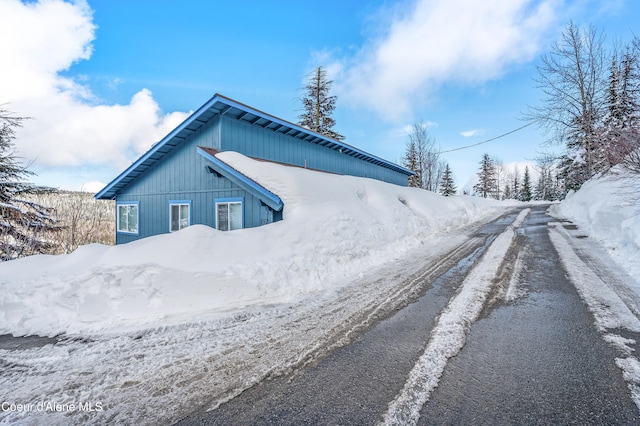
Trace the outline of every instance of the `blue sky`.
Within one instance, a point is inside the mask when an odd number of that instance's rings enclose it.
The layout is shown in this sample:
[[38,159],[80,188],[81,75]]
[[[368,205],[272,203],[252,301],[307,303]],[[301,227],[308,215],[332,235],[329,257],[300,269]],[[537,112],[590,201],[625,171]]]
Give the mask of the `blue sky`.
[[[304,76],[317,66],[325,66],[334,82],[333,93],[337,95],[336,130],[346,136],[346,142],[389,160],[401,161],[407,139],[407,129],[420,119],[429,125],[429,131],[443,151],[480,142],[523,126],[522,112],[539,102],[540,93],[533,84],[539,58],[558,37],[570,18],[579,25],[592,24],[605,32],[608,40],[628,40],[640,31],[640,2],[633,0],[508,0],[322,1],[258,1],[230,2],[197,0],[90,0],[77,2],[0,0],[0,38],[14,42],[0,44],[4,65],[0,71],[0,103],[18,115],[32,117],[18,133],[17,151],[38,175],[32,181],[61,188],[98,190],[216,92],[290,121],[298,121]],[[477,147],[443,154],[461,188],[474,176],[483,152],[502,159],[506,165],[534,160],[545,136],[533,126],[500,139]]]

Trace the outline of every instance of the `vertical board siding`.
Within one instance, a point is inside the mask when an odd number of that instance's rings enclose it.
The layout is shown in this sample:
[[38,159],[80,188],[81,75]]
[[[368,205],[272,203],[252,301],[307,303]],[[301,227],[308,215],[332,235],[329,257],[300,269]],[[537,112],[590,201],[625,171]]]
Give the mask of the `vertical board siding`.
[[224,177],[219,177],[206,171],[207,161],[195,151],[197,146],[202,146],[220,149],[219,134],[219,120],[216,116],[199,131],[195,133],[125,188],[117,197],[117,201],[139,201],[139,235],[116,234],[116,244],[133,241],[140,238],[169,232],[169,217],[168,202],[172,199],[191,200],[191,223],[215,227],[214,198],[243,197],[245,201],[244,210],[244,222],[246,227],[259,226],[259,211],[260,201]]
[[[244,227],[259,226],[262,207],[260,201],[224,177],[219,177],[206,171],[207,160],[197,153],[196,146],[202,146],[224,151],[236,151],[248,156],[336,173],[373,178],[400,185],[407,186],[407,176],[394,171],[283,133],[225,117],[214,116],[208,122],[123,189],[117,196],[117,202],[139,201],[139,235],[116,234],[116,243],[121,244],[145,237],[169,232],[169,212],[167,206],[170,199],[191,200],[191,223],[215,227],[214,198],[244,197]],[[281,213],[274,216],[282,218]]]
[[392,170],[339,152],[283,133],[242,122],[228,117],[223,117],[221,144],[220,151],[236,151],[248,156],[300,166],[317,169],[339,174],[344,174],[372,178],[404,186],[407,186],[407,176],[403,174]]

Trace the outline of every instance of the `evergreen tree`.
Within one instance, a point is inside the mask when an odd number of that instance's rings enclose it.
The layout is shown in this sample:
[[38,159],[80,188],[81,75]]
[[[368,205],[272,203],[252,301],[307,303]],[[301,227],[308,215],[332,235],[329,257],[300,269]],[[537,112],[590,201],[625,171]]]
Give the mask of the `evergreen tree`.
[[475,194],[479,195],[486,198],[496,193],[496,174],[494,162],[487,153],[485,153],[480,163],[480,170],[477,174],[479,180],[477,184],[473,187]]
[[407,143],[405,155],[403,162],[404,167],[416,173],[408,178],[408,186],[422,188],[422,174],[421,163],[419,157],[418,149],[416,141],[411,137]]
[[60,229],[51,209],[29,200],[29,196],[54,191],[49,188],[37,187],[25,181],[26,177],[35,174],[18,163],[18,160],[14,153],[13,142],[15,138],[15,128],[20,126],[24,118],[12,116],[8,111],[0,108],[0,261],[5,261],[33,254],[46,253],[56,246],[46,237],[48,232],[56,231]]
[[328,79],[326,72],[322,67],[317,67],[308,77],[307,82],[305,87],[306,95],[302,100],[304,112],[299,117],[299,124],[304,127],[321,134],[340,141],[344,140],[344,136],[334,131],[335,120],[331,116],[334,111],[337,97],[330,95],[331,86],[333,82]]
[[502,199],[512,199],[514,196],[514,194],[511,188],[511,185],[508,181],[505,185],[503,195],[504,198]]
[[609,168],[626,161],[628,156],[634,151],[640,149],[640,141],[638,137],[640,133],[640,60],[640,46],[636,37],[635,45],[628,45],[622,59],[618,61],[617,52],[613,55],[610,68],[607,113],[602,128],[602,143],[600,149],[605,171]]
[[517,167],[517,165],[514,170],[513,181],[513,185],[511,189],[512,196],[511,198],[518,200],[520,199],[520,180],[519,171]]
[[546,192],[547,187],[545,185],[545,176],[541,175],[536,183],[535,188],[533,194],[533,199],[536,200],[544,200],[547,195]]
[[520,200],[526,202],[531,201],[533,196],[532,195],[531,180],[529,171],[528,166],[526,166],[523,178],[522,187],[520,191]]
[[552,201],[558,199],[558,193],[556,189],[556,180],[554,177],[554,173],[556,170],[556,158],[553,154],[545,153],[539,156],[536,160],[536,168],[539,173],[539,178],[535,186],[534,199],[541,200]]
[[457,189],[448,163],[447,163],[444,170],[440,186],[440,193],[445,196],[455,195],[457,193]]

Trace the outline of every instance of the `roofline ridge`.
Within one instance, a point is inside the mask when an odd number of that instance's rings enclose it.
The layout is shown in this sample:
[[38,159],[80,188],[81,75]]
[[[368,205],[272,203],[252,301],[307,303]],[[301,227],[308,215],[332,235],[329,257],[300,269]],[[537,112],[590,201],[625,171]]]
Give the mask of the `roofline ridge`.
[[356,147],[329,137],[253,107],[216,92],[212,97],[192,113],[159,141],[153,144],[150,148],[95,195],[95,199],[114,199],[119,189],[114,189],[121,181],[134,171],[160,149],[218,102],[222,103],[230,107],[239,109],[298,131],[305,134],[319,138],[342,148],[350,150],[354,153],[364,156],[364,161],[377,165],[410,176],[415,173],[397,164],[360,149]]

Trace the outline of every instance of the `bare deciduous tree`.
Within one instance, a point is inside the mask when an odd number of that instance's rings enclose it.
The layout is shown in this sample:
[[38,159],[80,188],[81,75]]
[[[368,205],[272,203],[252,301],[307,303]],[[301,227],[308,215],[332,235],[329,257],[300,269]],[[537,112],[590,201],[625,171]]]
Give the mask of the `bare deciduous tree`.
[[538,71],[539,75],[535,81],[545,96],[540,106],[530,107],[526,117],[531,120],[537,120],[550,136],[549,143],[565,144],[566,148],[565,174],[572,185],[578,187],[602,168],[602,159],[597,157],[599,140],[598,126],[602,119],[606,104],[606,92],[604,83],[604,58],[603,35],[592,26],[582,29],[571,22],[565,29],[560,40],[553,45],[550,53],[542,56]]
[[445,162],[441,159],[440,150],[436,145],[435,139],[428,133],[426,124],[422,121],[418,121],[412,126],[407,144],[404,165],[417,174],[410,178],[410,186],[416,186],[430,191],[437,192],[446,166]]
[[52,253],[56,254],[72,252],[80,246],[93,243],[114,244],[115,226],[115,216],[113,202],[106,202],[102,200],[95,200],[92,194],[84,192],[61,191],[55,194],[42,194],[34,197],[35,201],[52,206],[58,213],[58,220],[64,226],[62,230],[51,237],[57,243],[58,249]]

